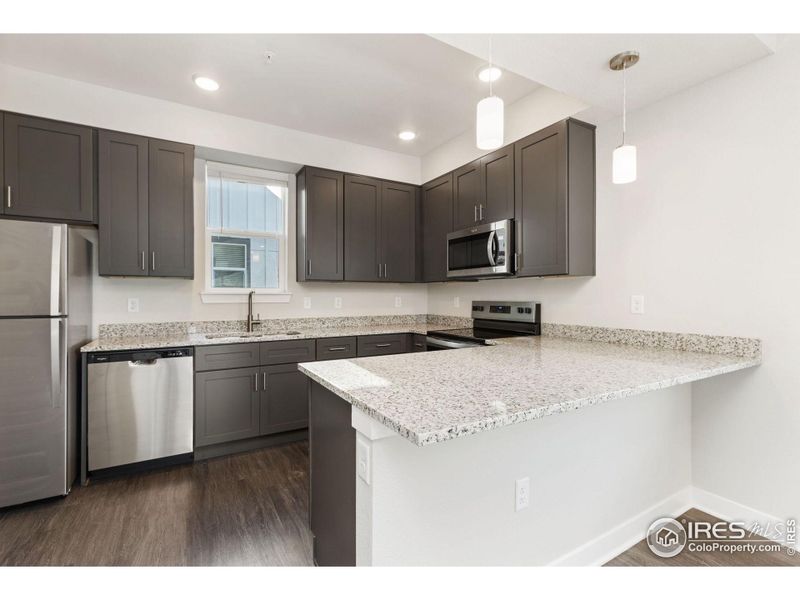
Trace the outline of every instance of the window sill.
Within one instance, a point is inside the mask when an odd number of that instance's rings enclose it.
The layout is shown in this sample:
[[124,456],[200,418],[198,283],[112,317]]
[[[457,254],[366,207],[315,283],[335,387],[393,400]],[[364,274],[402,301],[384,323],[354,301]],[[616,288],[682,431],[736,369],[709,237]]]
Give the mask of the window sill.
[[[222,290],[208,290],[200,293],[203,304],[242,304],[247,303],[249,292],[230,291]],[[287,292],[259,292],[257,291],[253,299],[254,303],[287,303],[291,301],[292,294]]]

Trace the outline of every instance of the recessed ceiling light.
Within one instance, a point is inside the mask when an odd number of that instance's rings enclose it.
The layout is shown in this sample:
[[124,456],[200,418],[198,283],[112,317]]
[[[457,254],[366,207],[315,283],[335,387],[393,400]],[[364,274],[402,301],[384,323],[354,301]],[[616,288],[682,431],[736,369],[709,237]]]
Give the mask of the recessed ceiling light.
[[415,139],[416,135],[416,133],[412,131],[403,131],[398,134],[399,138],[404,141],[410,141]]
[[493,82],[498,80],[502,75],[502,70],[495,66],[488,66],[481,69],[478,74],[479,79],[484,82]]
[[217,91],[220,87],[219,83],[213,79],[205,76],[199,75],[194,75],[193,78],[194,83],[200,88],[206,91]]

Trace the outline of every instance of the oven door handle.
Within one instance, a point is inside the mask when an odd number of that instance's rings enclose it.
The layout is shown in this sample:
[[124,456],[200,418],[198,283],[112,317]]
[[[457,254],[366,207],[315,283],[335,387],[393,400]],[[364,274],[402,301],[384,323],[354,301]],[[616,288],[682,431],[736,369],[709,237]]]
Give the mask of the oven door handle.
[[496,266],[496,261],[494,255],[494,243],[496,235],[496,231],[492,230],[489,234],[487,241],[487,253],[489,262],[492,267]]

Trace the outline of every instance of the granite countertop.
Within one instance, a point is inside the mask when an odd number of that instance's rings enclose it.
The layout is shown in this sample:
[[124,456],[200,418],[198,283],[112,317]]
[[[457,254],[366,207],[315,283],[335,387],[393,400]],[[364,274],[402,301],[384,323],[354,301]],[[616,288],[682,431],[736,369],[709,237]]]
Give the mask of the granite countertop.
[[224,333],[174,333],[163,335],[154,335],[150,332],[144,335],[102,337],[92,341],[81,348],[81,352],[136,350],[239,343],[353,336],[401,333],[414,333],[425,334],[431,327],[425,323],[387,324],[333,327],[287,328],[293,335],[277,332],[259,332],[255,334],[246,334],[242,332],[233,332],[228,335]]
[[[419,447],[602,403],[610,400],[677,385],[755,366],[761,363],[759,344],[757,355],[718,354],[542,336],[495,340],[492,346],[436,352],[306,363],[299,364],[300,370],[368,415]],[[748,338],[726,338],[732,340],[744,340]]]

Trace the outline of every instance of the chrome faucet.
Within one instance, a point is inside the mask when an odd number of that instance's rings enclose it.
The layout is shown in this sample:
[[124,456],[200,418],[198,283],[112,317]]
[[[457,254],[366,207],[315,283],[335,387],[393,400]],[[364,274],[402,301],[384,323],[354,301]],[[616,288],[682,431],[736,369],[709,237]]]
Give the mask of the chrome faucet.
[[257,315],[255,320],[253,317],[253,298],[255,294],[255,290],[251,290],[248,295],[248,311],[246,328],[247,332],[254,332],[254,325],[261,325],[260,314]]

